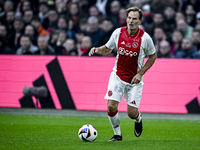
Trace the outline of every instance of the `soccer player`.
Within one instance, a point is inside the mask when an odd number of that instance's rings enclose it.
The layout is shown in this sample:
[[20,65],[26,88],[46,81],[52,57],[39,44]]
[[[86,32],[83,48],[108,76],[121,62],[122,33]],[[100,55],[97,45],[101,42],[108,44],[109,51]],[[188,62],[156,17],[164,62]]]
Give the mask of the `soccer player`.
[[[129,117],[135,121],[135,125],[134,132],[136,137],[139,137],[141,134],[143,129],[141,113],[138,110],[140,104],[143,86],[143,76],[146,72],[154,63],[156,59],[156,51],[154,45],[150,36],[146,32],[139,28],[142,21],[143,15],[142,11],[136,7],[131,7],[126,10],[127,14],[127,26],[116,29],[112,34],[108,42],[104,45],[100,47],[94,47],[89,51],[89,56],[91,56],[96,53],[96,54],[105,55],[110,53],[116,47],[118,51],[116,58],[116,62],[110,77],[108,85],[108,90],[105,96],[105,99],[108,99],[107,107],[108,111],[108,117],[110,121],[114,132],[114,136],[108,141],[122,141],[122,136],[120,126],[120,120],[118,112],[118,105],[121,101],[122,96],[124,95],[125,100],[127,103],[127,113]],[[148,58],[144,65],[144,59],[147,54]]]

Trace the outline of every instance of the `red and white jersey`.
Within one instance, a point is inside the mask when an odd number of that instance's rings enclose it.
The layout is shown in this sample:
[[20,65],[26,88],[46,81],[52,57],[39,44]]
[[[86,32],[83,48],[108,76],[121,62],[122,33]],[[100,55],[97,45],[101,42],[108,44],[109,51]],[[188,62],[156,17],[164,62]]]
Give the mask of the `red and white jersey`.
[[133,35],[130,36],[127,32],[127,27],[123,27],[115,30],[112,34],[108,42],[105,44],[107,48],[112,49],[117,48],[118,52],[116,58],[116,62],[114,67],[113,70],[118,75],[120,79],[126,82],[131,83],[132,78],[139,72],[144,65],[144,59],[146,55],[151,55],[155,53],[156,51],[153,42],[151,38],[146,32],[139,28],[137,33]]

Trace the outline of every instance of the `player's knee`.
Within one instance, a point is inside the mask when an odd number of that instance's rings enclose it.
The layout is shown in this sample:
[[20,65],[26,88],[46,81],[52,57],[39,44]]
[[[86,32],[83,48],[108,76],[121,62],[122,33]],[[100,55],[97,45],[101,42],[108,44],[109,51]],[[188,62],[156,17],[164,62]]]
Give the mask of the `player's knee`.
[[132,119],[135,119],[137,117],[138,113],[138,111],[136,110],[131,110],[133,111],[129,111],[127,112],[128,116]]
[[113,106],[115,105],[108,105],[107,108],[109,112],[114,112],[118,109]]
[[109,103],[108,102],[107,108],[109,112],[115,112],[117,110],[117,106],[115,104]]

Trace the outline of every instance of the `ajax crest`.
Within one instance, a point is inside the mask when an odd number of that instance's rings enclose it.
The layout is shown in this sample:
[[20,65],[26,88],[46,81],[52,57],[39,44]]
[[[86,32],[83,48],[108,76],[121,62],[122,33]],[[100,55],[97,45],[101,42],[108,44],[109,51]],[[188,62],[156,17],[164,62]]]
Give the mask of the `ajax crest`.
[[136,48],[140,45],[136,42],[133,42],[132,45],[133,48]]

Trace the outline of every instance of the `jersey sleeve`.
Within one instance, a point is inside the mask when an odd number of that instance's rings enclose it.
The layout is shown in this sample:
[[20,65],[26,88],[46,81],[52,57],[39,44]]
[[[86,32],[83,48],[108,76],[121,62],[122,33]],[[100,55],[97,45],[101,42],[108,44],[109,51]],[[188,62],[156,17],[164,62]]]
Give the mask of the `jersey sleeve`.
[[144,50],[146,55],[151,55],[155,53],[156,51],[154,44],[151,37],[146,33],[145,34],[145,45]]
[[110,38],[106,44],[105,45],[106,47],[110,49],[114,49],[117,45],[118,39],[117,41],[117,36],[120,31],[119,27],[118,29],[115,30],[112,34]]

